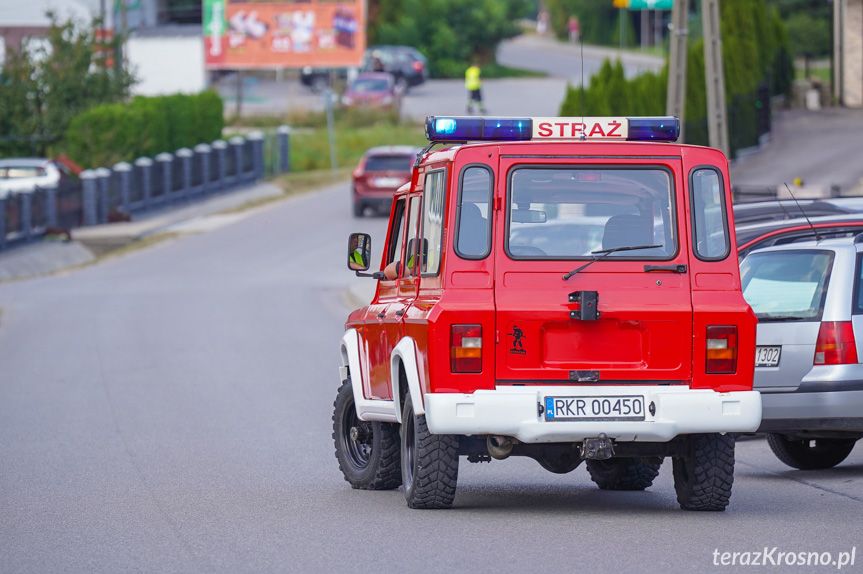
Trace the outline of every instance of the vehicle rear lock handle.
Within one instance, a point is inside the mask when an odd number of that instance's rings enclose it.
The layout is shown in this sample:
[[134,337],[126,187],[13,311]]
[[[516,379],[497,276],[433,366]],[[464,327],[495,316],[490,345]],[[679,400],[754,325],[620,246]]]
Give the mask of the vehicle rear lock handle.
[[684,264],[680,264],[678,265],[644,265],[644,271],[647,272],[662,271],[680,273],[686,273],[688,267]]

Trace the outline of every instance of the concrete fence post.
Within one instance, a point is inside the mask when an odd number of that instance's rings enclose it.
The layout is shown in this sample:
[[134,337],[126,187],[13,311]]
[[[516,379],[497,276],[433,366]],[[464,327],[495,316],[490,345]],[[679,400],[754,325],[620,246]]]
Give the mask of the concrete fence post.
[[227,185],[227,168],[226,159],[228,143],[222,140],[217,140],[212,143],[212,148],[214,151],[214,158],[217,163],[218,169],[218,183],[217,188],[222,189]]
[[235,185],[239,184],[245,178],[244,167],[243,154],[245,139],[239,136],[234,136],[227,141],[231,146],[231,151],[234,155],[234,172],[232,182]]
[[156,163],[160,168],[156,170],[157,174],[157,177],[162,176],[163,193],[161,199],[166,200],[170,197],[172,186],[172,167],[174,159],[173,155],[169,153],[160,153],[155,157]]
[[254,179],[259,180],[264,178],[265,172],[264,142],[265,136],[261,131],[254,131],[248,135],[247,139],[252,144],[252,152]]
[[145,209],[150,207],[152,203],[152,171],[153,161],[147,157],[140,157],[133,163],[140,169],[141,179],[141,192],[143,205]]
[[33,193],[20,193],[21,203],[21,211],[20,215],[21,223],[21,232],[24,239],[29,240],[32,236],[32,224],[33,214],[32,205]]
[[6,247],[6,237],[7,233],[6,226],[6,198],[0,198],[0,250]]
[[284,125],[277,128],[278,148],[279,154],[278,169],[280,173],[290,173],[290,157],[289,153],[290,149],[290,139],[291,127]]
[[112,167],[113,171],[119,176],[120,184],[120,209],[127,213],[129,212],[129,208],[131,201],[131,175],[132,165],[126,162],[119,162]]
[[183,184],[181,192],[184,197],[188,197],[191,191],[192,169],[192,159],[195,153],[190,149],[186,148],[182,148],[176,151],[175,156],[182,166],[182,180]]
[[58,194],[58,189],[55,183],[55,185],[45,188],[46,196],[45,212],[47,224],[50,227],[57,227],[58,223],[58,212],[57,208]]
[[82,172],[79,176],[82,183],[84,219],[84,226],[96,225],[98,222],[98,197],[97,175],[95,170],[88,169]]
[[107,223],[110,209],[109,202],[109,182],[111,174],[110,170],[103,167],[95,169],[98,189],[98,223]]
[[201,190],[205,193],[210,191],[210,169],[211,155],[212,147],[206,144],[202,143],[194,146],[194,151],[199,157],[201,173]]

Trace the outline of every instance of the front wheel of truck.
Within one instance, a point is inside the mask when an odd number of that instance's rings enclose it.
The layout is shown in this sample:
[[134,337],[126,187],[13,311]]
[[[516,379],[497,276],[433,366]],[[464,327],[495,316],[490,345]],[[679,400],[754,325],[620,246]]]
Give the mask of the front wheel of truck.
[[399,453],[398,425],[389,423],[360,421],[356,411],[351,382],[349,378],[341,386],[334,404],[333,425],[333,438],[335,446],[335,454],[344,477],[354,489],[373,490],[389,490],[397,488],[402,483]]
[[673,468],[674,484],[680,506],[685,510],[723,511],[729,503],[732,488],[734,467],[734,451],[735,443],[733,437],[727,434],[692,434],[686,437],[682,455],[673,459]]
[[451,435],[437,435],[429,432],[424,415],[414,415],[410,394],[406,398],[402,415],[401,436],[401,463],[405,497],[409,507],[417,509],[451,508],[456,491],[458,474],[458,437]]

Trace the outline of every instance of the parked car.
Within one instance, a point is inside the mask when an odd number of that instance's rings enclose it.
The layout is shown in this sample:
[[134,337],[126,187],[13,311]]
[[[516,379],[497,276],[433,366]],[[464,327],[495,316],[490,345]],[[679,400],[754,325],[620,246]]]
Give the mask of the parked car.
[[46,158],[9,158],[0,160],[0,199],[4,198],[11,193],[23,193],[32,192],[35,188],[53,187],[59,184],[63,174],[59,166],[51,160]]
[[370,47],[365,51],[363,61],[363,69],[367,71],[382,71],[390,73],[394,76],[396,83],[402,91],[421,84],[425,82],[428,76],[428,63],[426,57],[415,48],[407,46],[381,45]]
[[768,221],[745,225],[736,225],[736,231],[738,258],[742,260],[749,252],[772,245],[786,244],[815,239],[817,234],[821,239],[854,236],[863,231],[863,214],[851,213],[847,214],[808,218],[803,217],[779,221]]
[[382,146],[370,148],[366,151],[352,175],[353,180],[352,191],[352,204],[354,216],[359,217],[364,215],[366,208],[370,208],[379,213],[388,213],[395,191],[410,180],[412,167],[420,148],[409,146]]
[[843,198],[788,200],[775,200],[746,203],[738,203],[733,205],[735,222],[738,226],[752,223],[789,220],[804,217],[810,218],[863,212],[863,197],[847,197]]
[[347,86],[341,100],[343,106],[350,108],[362,107],[388,109],[398,109],[400,98],[400,94],[396,87],[394,78],[391,74],[382,72],[364,72],[357,75]]
[[752,252],[741,262],[741,279],[744,297],[758,316],[754,387],[762,393],[763,414],[759,431],[766,432],[771,449],[782,462],[797,469],[821,469],[835,466],[847,457],[863,434],[863,368],[857,342],[863,338],[863,234],[855,237],[777,245]]

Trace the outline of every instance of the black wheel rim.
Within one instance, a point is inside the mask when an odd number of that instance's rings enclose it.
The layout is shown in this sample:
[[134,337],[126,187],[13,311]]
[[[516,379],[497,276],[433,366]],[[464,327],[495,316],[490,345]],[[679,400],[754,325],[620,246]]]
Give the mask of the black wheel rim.
[[414,464],[416,452],[415,437],[415,429],[413,417],[411,416],[404,421],[402,426],[404,435],[404,451],[402,454],[404,462],[403,469],[403,478],[405,486],[408,487],[413,483]]
[[[371,424],[360,420],[357,416],[352,404],[349,408],[345,409],[342,427],[342,439],[345,443],[347,456],[351,464],[358,469],[363,469],[368,466],[371,458],[373,438],[373,428]],[[362,431],[355,441],[351,436],[351,428],[361,429]]]

